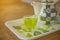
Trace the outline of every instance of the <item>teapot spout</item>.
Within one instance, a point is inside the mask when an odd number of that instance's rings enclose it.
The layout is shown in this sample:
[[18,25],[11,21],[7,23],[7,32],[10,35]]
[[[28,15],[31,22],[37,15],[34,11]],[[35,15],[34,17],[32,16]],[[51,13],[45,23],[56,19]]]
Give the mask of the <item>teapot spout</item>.
[[33,6],[34,12],[35,15],[39,15],[42,7],[40,2],[38,2],[32,1],[31,4]]

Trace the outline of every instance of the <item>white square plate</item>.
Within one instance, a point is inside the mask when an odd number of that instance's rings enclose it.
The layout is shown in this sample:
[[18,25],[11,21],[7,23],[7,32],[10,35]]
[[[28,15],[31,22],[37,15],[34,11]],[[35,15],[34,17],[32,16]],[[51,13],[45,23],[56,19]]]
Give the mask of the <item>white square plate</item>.
[[[8,27],[19,39],[26,40],[34,39],[40,37],[44,36],[57,31],[60,30],[60,28],[58,27],[56,27],[58,26],[53,23],[51,24],[54,26],[55,30],[50,30],[49,32],[40,34],[40,35],[29,38],[25,37],[25,36],[18,33],[16,29],[11,26],[16,25],[19,23],[23,23],[23,19],[19,19],[15,20],[8,21],[5,23],[6,27]],[[39,26],[42,24],[38,23],[38,27]]]

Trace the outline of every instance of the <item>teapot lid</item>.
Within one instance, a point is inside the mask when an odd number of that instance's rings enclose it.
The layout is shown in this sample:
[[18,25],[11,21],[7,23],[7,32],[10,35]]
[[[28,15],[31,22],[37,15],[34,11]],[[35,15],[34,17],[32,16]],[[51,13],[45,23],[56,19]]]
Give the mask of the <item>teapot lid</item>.
[[40,0],[40,2],[45,3],[56,3],[60,0]]

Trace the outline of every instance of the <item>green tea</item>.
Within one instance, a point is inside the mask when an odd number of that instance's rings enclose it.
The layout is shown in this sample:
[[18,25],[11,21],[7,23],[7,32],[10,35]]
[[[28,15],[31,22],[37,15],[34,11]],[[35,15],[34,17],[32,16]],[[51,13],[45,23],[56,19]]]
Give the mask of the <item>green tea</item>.
[[24,20],[25,28],[26,28],[30,31],[33,31],[31,30],[35,29],[37,22],[37,18],[25,18]]

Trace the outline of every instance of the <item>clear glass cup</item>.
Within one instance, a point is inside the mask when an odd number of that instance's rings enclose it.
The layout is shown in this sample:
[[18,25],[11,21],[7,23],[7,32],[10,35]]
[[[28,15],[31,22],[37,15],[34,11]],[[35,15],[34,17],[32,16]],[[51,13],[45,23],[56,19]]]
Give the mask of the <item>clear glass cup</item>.
[[36,28],[37,22],[37,18],[33,16],[27,16],[25,17],[24,18],[24,22],[25,28],[29,30],[30,31],[34,30]]

